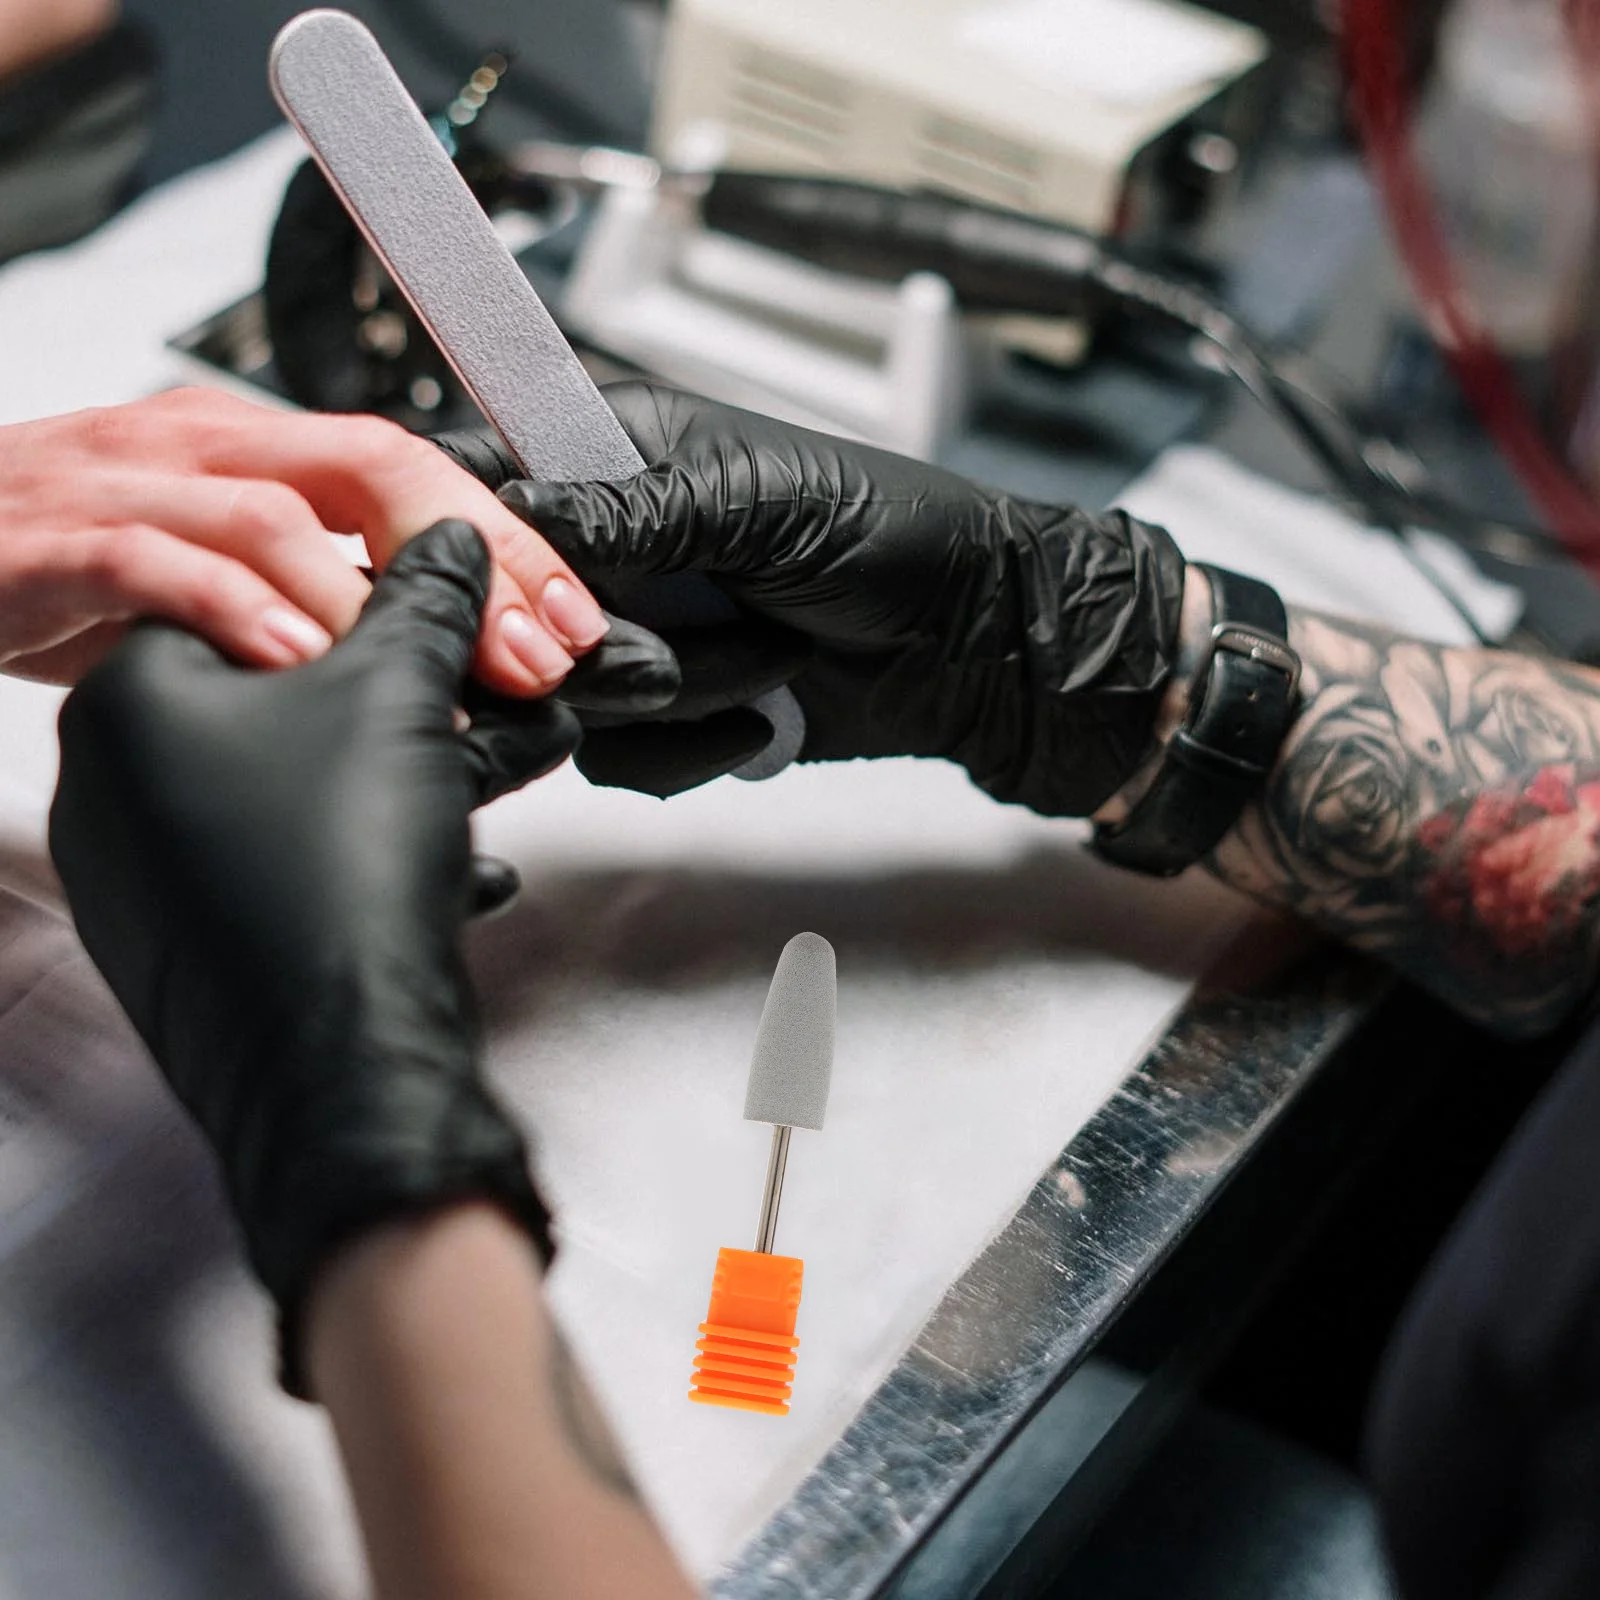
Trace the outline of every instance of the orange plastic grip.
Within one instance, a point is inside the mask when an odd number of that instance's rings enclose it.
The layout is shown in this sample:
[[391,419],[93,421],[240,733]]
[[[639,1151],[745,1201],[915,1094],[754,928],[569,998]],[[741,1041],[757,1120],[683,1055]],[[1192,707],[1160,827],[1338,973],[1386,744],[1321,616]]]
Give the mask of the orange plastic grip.
[[700,1325],[690,1399],[699,1403],[783,1415],[787,1414],[799,1341],[794,1333],[802,1285],[802,1259],[724,1247],[719,1251],[707,1320]]

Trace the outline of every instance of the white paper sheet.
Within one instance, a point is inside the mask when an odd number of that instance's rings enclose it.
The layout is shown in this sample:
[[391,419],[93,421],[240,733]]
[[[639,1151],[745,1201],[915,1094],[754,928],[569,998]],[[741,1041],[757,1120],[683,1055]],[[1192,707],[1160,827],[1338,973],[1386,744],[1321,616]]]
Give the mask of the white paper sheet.
[[[1420,577],[1391,534],[1359,525],[1331,503],[1273,483],[1202,445],[1177,445],[1169,449],[1118,501],[1132,513],[1171,530],[1189,558],[1256,575],[1274,584],[1287,603],[1387,625],[1444,643],[1466,642],[1467,630],[1447,600]],[[1484,577],[1459,549],[1437,534],[1413,533],[1414,546],[1493,638],[1507,636],[1522,612],[1519,591]]]
[[[1229,894],[1199,878],[1178,885],[1130,881],[1090,860],[1077,848],[1083,829],[992,804],[951,768],[907,761],[796,769],[758,787],[725,781],[669,804],[590,788],[570,770],[499,803],[481,818],[480,845],[518,863],[527,883],[520,908],[474,932],[473,960],[491,1030],[490,1070],[532,1130],[564,1245],[552,1281],[557,1308],[591,1372],[643,1484],[687,1560],[708,1574],[729,1557],[822,1454],[950,1283],[1022,1200],[1036,1175],[1115,1087],[1241,915]],[[78,1182],[36,1160],[35,1213],[51,1219],[46,1238],[23,1233],[34,1268],[98,1309],[92,1340],[152,1341],[159,1326],[172,1367],[155,1387],[182,1405],[183,1429],[203,1418],[203,1454],[222,1456],[242,1502],[316,1529],[330,1589],[349,1551],[326,1438],[272,1391],[265,1315],[226,1249],[226,1231],[197,1146],[165,1117],[155,1084],[79,956],[68,965],[88,1041],[76,1091],[92,1104],[99,1074],[139,1086],[144,1114],[163,1130],[165,1182],[124,1193],[112,1178],[94,1205],[78,1199]],[[834,940],[841,967],[838,1050],[827,1129],[795,1135],[779,1248],[805,1257],[807,1276],[795,1408],[786,1420],[690,1405],[685,1392],[717,1247],[753,1240],[769,1131],[741,1119],[749,1052],[773,962],[782,942],[809,926]],[[144,1232],[158,1255],[187,1255],[190,1223],[211,1246],[181,1304],[83,1281],[101,1270],[100,1227]],[[34,1507],[53,1496],[84,1515],[55,1524],[86,1571],[134,1535],[119,1520],[89,1519],[83,1476],[100,1482],[69,1443],[12,1503]],[[8,793],[14,836],[39,826],[49,763],[40,759],[54,695],[0,680],[0,723],[34,755],[35,787]],[[0,1010],[0,1090],[30,1051],[63,1054]],[[54,1402],[82,1370],[30,1320]],[[22,1437],[51,1436],[36,1375],[15,1395]],[[222,1545],[173,1552],[198,1594]],[[14,1304],[15,1264],[0,1254],[0,1316]],[[0,1574],[16,1550],[0,1494]],[[36,910],[38,937],[59,943],[61,928]]]
[[259,287],[271,227],[290,175],[306,154],[297,136],[286,128],[257,141],[237,154],[150,193],[82,244],[24,257],[0,268],[0,424],[133,399],[194,379],[194,367],[165,347],[165,341]]
[[[564,1240],[553,1296],[670,1533],[696,1572],[711,1572],[786,1494],[893,1363],[940,1292],[1004,1222],[1035,1176],[1127,1072],[1243,911],[1203,878],[1162,885],[1112,874],[1077,851],[1081,829],[990,804],[951,769],[906,762],[795,770],[762,787],[726,781],[669,804],[589,789],[569,771],[488,811],[480,839],[521,866],[527,883],[520,910],[473,933],[473,958],[491,1024],[490,1068],[532,1130]],[[267,1311],[239,1266],[203,1149],[175,1111],[59,918],[41,851],[58,694],[0,678],[0,1431],[0,1592],[72,1600],[352,1596],[361,1590],[357,1546],[323,1422],[273,1389]],[[0,271],[0,419],[131,397],[180,376],[161,341],[252,286],[276,198],[299,152],[281,137],[156,195],[88,244]],[[692,1407],[684,1395],[717,1247],[752,1238],[767,1134],[740,1119],[744,1075],[766,981],[783,940],[807,926],[835,940],[840,972],[838,1060],[828,1128],[796,1136],[778,1243],[808,1263],[794,1414],[779,1420]],[[1337,515],[1194,451],[1173,453],[1128,501],[1171,525],[1188,549],[1276,578],[1291,592],[1445,637],[1452,623],[1414,574],[1390,571]]]
[[[695,1571],[712,1572],[776,1507],[886,1373],[942,1293],[1022,1200],[1036,1177],[1145,1050],[1238,915],[1232,900],[1208,884],[1129,886],[1078,850],[1081,829],[994,805],[949,767],[907,762],[793,769],[762,787],[724,781],[669,804],[592,791],[567,774],[494,809],[483,842],[520,863],[528,880],[523,922],[480,931],[497,1071],[541,1138],[541,1171],[563,1220],[555,1302],[577,1334],[643,1482]],[[840,970],[837,1056],[826,1129],[795,1135],[777,1244],[807,1261],[793,1413],[782,1420],[691,1406],[685,1394],[718,1246],[752,1247],[771,1130],[741,1120],[744,1084],[766,985],[782,943],[803,928],[834,941]]]

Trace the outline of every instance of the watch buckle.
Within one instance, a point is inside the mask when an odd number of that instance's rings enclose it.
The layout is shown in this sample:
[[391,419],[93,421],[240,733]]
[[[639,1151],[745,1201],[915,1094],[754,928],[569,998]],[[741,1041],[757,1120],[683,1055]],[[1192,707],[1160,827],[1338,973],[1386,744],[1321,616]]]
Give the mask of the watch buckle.
[[1302,666],[1299,655],[1281,639],[1245,624],[1227,621],[1213,626],[1207,650],[1194,675],[1196,684],[1204,682],[1214,657],[1219,651],[1225,651],[1264,663],[1282,672],[1289,679],[1289,695],[1291,703],[1298,692]]

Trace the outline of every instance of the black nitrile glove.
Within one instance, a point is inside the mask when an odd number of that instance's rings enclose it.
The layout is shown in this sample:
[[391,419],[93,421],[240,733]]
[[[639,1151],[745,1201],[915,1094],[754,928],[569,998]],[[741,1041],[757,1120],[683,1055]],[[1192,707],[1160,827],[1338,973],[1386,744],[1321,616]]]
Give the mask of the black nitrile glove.
[[[500,497],[526,518],[593,584],[690,570],[709,574],[747,612],[808,639],[814,654],[791,683],[808,721],[803,761],[887,755],[941,756],[958,761],[989,794],[1053,815],[1088,815],[1129,779],[1145,755],[1176,648],[1185,563],[1167,534],[1116,511],[1098,517],[985,490],[938,468],[662,389],[630,382],[607,390],[607,398],[651,467],[625,484],[504,483]],[[610,732],[609,781],[660,792],[655,765],[664,730],[638,726]],[[491,484],[508,469],[480,451],[475,466]]]
[[[770,742],[773,726],[750,703],[791,680],[811,656],[805,636],[757,619],[735,619],[708,625],[661,627],[656,632],[614,614],[627,603],[628,587],[600,584],[596,592],[612,606],[606,613],[612,629],[593,652],[580,660],[559,691],[559,698],[577,712],[586,734],[574,760],[580,771],[596,784],[631,788],[663,797],[691,788],[744,765]],[[466,470],[497,489],[520,472],[498,437],[486,430],[441,434],[431,441]]]
[[474,893],[468,817],[474,807],[555,767],[580,736],[572,713],[551,701],[484,707],[463,731],[455,725],[489,580],[489,554],[471,526],[448,521],[409,542],[380,578],[354,630],[319,661],[269,674],[236,668],[200,639],[168,626],[141,625],[74,690],[60,714],[61,774],[50,820],[50,848],[85,947],[218,1155],[253,1266],[282,1309],[287,1383],[296,1383],[296,1317],[317,1268],[341,1241],[382,1222],[470,1196],[497,1201],[549,1255],[548,1216],[530,1182],[523,1141],[480,1078],[473,1001],[457,942]]

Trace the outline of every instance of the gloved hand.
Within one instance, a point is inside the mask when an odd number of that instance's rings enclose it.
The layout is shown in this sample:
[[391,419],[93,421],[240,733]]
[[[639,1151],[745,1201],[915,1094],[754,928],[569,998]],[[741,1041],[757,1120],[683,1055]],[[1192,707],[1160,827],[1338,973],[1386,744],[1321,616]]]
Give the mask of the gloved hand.
[[468,815],[475,806],[558,765],[579,738],[573,713],[551,701],[486,705],[464,730],[455,725],[490,578],[487,548],[470,525],[442,522],[410,543],[392,560],[349,636],[311,665],[272,674],[239,669],[198,638],[163,625],[141,625],[79,684],[60,714],[61,775],[50,819],[50,848],[85,947],[218,1155],[253,1266],[281,1307],[286,1384],[296,1384],[296,1318],[317,1268],[341,1241],[382,1221],[470,1196],[498,1201],[548,1256],[547,1214],[529,1179],[522,1139],[479,1077],[473,1004],[457,941],[473,893]]
[[[751,703],[791,680],[811,656],[805,635],[754,618],[651,630],[618,614],[638,599],[639,585],[620,573],[601,592],[611,630],[589,656],[580,659],[560,688],[559,699],[578,712],[586,735],[573,761],[590,781],[666,797],[738,768],[767,747],[774,727]],[[464,469],[495,489],[515,479],[521,471],[496,434],[488,430],[463,430],[433,436],[432,442]]]
[[[791,685],[808,719],[802,761],[890,755],[936,756],[958,761],[989,794],[1052,815],[1089,815],[1130,777],[1146,754],[1178,639],[1185,562],[1166,533],[1119,512],[1096,517],[983,489],[938,468],[662,389],[626,383],[606,395],[650,467],[624,484],[496,482],[513,477],[516,467],[484,444],[462,458],[597,586],[686,570],[710,574],[747,613],[782,631],[767,642],[774,651],[798,634],[812,647]],[[751,751],[699,753],[696,729],[658,725],[682,714],[682,696],[654,719],[586,735],[583,770],[610,782],[662,793],[661,753],[674,752],[671,778],[681,788],[737,766]],[[685,693],[733,692],[748,662],[720,675],[712,658],[683,671]]]

